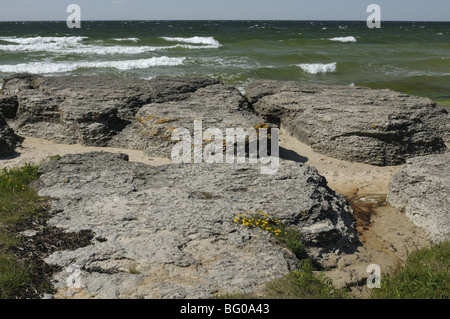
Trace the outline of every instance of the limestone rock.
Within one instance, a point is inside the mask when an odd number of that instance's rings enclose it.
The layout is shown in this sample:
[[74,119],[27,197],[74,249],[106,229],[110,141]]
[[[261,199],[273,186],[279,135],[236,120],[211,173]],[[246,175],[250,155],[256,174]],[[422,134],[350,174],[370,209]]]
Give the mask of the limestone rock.
[[405,212],[407,217],[411,219],[415,225],[424,229],[427,233],[431,241],[440,242],[450,239],[450,151],[443,154],[420,157],[409,160],[406,167],[392,177],[389,187],[389,191],[387,199],[390,204]]
[[[243,96],[236,88],[219,84],[200,89],[194,93],[187,99],[180,101],[172,101],[161,103],[154,103],[145,105],[138,111],[137,116],[138,121],[130,133],[137,136],[133,139],[142,141],[145,145],[141,147],[149,154],[160,156],[170,157],[174,144],[171,140],[172,131],[177,128],[184,128],[189,130],[192,137],[194,133],[194,121],[201,120],[202,130],[204,131],[210,128],[220,129],[225,134],[227,128],[240,128],[244,129],[255,128],[265,120],[256,115],[249,109],[248,104]],[[134,138],[130,137],[126,139],[123,138],[125,134],[114,137],[110,144],[119,147],[126,147],[126,142]]]
[[340,159],[383,166],[404,164],[408,158],[442,152],[446,149],[444,141],[448,136],[450,129],[450,119],[447,111],[429,99],[410,96],[389,90],[374,90],[366,88],[318,85],[266,80],[258,80],[246,88],[246,96],[256,112],[268,120],[279,124],[302,142],[308,144],[316,151]]
[[[289,251],[274,243],[272,235],[260,229],[250,229],[234,222],[239,214],[261,209],[274,219],[279,219],[297,229],[304,237],[312,254],[351,252],[360,244],[355,230],[351,210],[342,197],[329,189],[324,178],[318,174],[316,169],[299,163],[283,162],[277,175],[261,175],[258,165],[248,164],[185,164],[156,167],[129,162],[125,154],[89,153],[81,155],[68,155],[43,166],[43,174],[36,185],[39,195],[54,198],[52,206],[56,213],[48,224],[70,231],[91,230],[97,235],[92,245],[73,252],[63,251],[52,254],[45,261],[66,268],[74,264],[81,266],[83,294],[96,298],[210,298],[216,293],[253,293],[262,288],[266,282],[286,274],[295,267],[296,259]],[[65,270],[56,275],[57,286],[63,294],[68,292],[66,282],[69,275]]]
[[111,77],[84,76],[52,77],[46,78],[32,75],[21,74],[12,76],[5,81],[4,88],[5,97],[1,101],[17,99],[15,129],[22,135],[50,139],[56,142],[67,143],[79,143],[87,146],[122,147],[147,151],[154,156],[170,156],[170,150],[173,145],[170,140],[170,134],[175,127],[192,128],[195,119],[203,120],[207,124],[222,128],[229,125],[247,128],[256,125],[263,120],[253,113],[241,93],[235,88],[224,85],[215,79],[199,77],[164,77],[146,80]]

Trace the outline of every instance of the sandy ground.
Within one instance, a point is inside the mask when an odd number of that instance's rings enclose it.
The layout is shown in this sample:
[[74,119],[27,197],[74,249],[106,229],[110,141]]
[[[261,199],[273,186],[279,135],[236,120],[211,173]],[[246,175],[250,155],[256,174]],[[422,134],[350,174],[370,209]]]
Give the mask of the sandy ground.
[[27,137],[24,140],[21,146],[16,149],[18,155],[7,158],[0,159],[0,167],[9,167],[20,166],[26,164],[38,164],[49,159],[50,157],[58,155],[62,156],[64,155],[86,153],[96,151],[104,151],[114,153],[125,153],[129,155],[129,160],[132,162],[140,162],[151,165],[158,166],[172,163],[171,160],[164,158],[150,157],[143,153],[145,152],[126,149],[114,148],[88,147],[77,144],[71,145],[61,144],[57,144],[47,140],[37,138]]
[[316,167],[321,175],[325,176],[330,187],[345,197],[353,209],[357,222],[357,228],[362,244],[355,253],[347,255],[331,256],[323,263],[328,269],[326,274],[338,287],[343,286],[353,285],[353,292],[360,297],[367,296],[368,290],[366,283],[370,275],[367,271],[368,266],[375,264],[381,267],[381,280],[383,279],[383,275],[402,265],[406,260],[409,254],[419,248],[431,245],[424,230],[417,227],[403,214],[386,202],[390,178],[404,166],[380,167],[359,163],[348,162],[332,158],[316,153],[308,146],[282,131],[280,137],[281,157],[305,162]]
[[[350,195],[356,192],[362,193],[379,194],[387,194],[388,183],[391,176],[401,169],[401,166],[393,167],[376,167],[369,165],[357,163],[352,163],[332,158],[316,153],[308,146],[300,142],[293,137],[281,130],[280,135],[281,157],[287,159],[306,163],[316,167],[322,175],[326,177],[331,188],[335,189],[344,195]],[[96,151],[106,151],[116,153],[124,153],[128,154],[131,162],[140,162],[152,165],[163,165],[172,163],[170,159],[154,157],[148,157],[144,152],[132,150],[116,148],[88,147],[77,144],[72,145],[58,144],[43,139],[28,137],[23,141],[21,147],[17,148],[17,155],[13,157],[0,159],[0,167],[11,167],[23,165],[26,163],[33,164],[37,164],[55,155],[63,155]]]
[[[362,244],[354,254],[326,257],[323,263],[327,268],[326,274],[339,286],[354,285],[353,291],[360,296],[367,294],[365,283],[369,275],[366,268],[374,263],[381,267],[382,275],[401,264],[405,261],[409,253],[420,247],[424,247],[429,245],[425,232],[416,226],[402,214],[385,202],[390,177],[400,170],[403,166],[389,167],[380,167],[357,163],[353,163],[332,158],[316,153],[312,149],[281,130],[280,135],[280,154],[282,158],[308,164],[316,167],[321,175],[325,176],[331,188],[343,195],[349,202],[354,210],[357,221],[357,228]],[[0,160],[0,167],[10,167],[23,165],[27,163],[40,163],[52,156],[95,151],[104,151],[128,154],[131,162],[141,162],[156,166],[172,163],[169,159],[155,157],[151,158],[140,151],[112,148],[86,147],[79,145],[64,145],[37,138],[25,138],[21,147],[17,148],[18,155],[14,157]]]
[[354,163],[332,158],[315,152],[309,146],[302,143],[282,130],[280,133],[280,155],[284,158],[300,161],[316,167],[321,175],[325,176],[331,188],[339,192],[343,195],[351,195],[356,192],[360,193],[377,194],[387,194],[389,181],[391,176],[400,170],[403,166],[387,167],[380,167],[359,163]]

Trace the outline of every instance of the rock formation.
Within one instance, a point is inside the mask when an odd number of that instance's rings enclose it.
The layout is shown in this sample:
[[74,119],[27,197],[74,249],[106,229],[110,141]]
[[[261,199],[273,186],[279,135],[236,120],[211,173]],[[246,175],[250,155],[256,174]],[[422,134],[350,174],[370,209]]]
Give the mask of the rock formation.
[[[277,175],[262,175],[258,164],[177,164],[159,167],[129,162],[125,154],[89,153],[64,156],[45,165],[36,186],[40,195],[52,197],[52,217],[49,224],[73,233],[87,229],[96,235],[91,245],[77,250],[56,252],[46,259],[47,263],[61,266],[62,271],[56,274],[56,286],[61,294],[73,294],[67,285],[67,268],[82,270],[82,296],[97,298],[208,298],[215,294],[256,292],[271,280],[282,276],[297,266],[297,257],[277,243],[273,236],[259,228],[251,229],[235,222],[238,215],[261,210],[300,233],[312,257],[353,252],[360,245],[351,209],[343,198],[328,187],[325,178],[308,165],[282,160]],[[203,129],[218,128],[282,127],[317,151],[341,159],[377,165],[398,165],[415,156],[445,152],[450,130],[447,111],[429,100],[386,90],[311,85],[291,82],[258,81],[248,87],[244,96],[235,88],[213,79],[197,77],[165,77],[147,80],[112,77],[43,77],[27,74],[18,74],[5,79],[0,102],[0,156],[13,152],[18,139],[7,123],[20,135],[38,137],[63,143],[145,150],[149,155],[169,157],[174,144],[170,137],[174,129],[183,127],[192,132],[194,120],[202,120]],[[391,180],[390,201],[410,214],[417,224],[428,229],[433,238],[439,239],[448,234],[448,153],[408,161],[408,166]]]
[[418,226],[424,228],[433,242],[441,242],[450,238],[450,151],[443,154],[420,157],[409,160],[406,167],[392,177],[389,187],[388,202],[402,211]]
[[296,267],[296,258],[289,251],[274,243],[274,236],[261,229],[251,229],[236,223],[234,219],[243,212],[263,210],[273,219],[278,219],[298,230],[310,248],[310,254],[353,252],[360,243],[354,228],[351,210],[343,198],[328,188],[325,179],[317,173],[316,169],[303,164],[288,162],[282,164],[278,175],[262,175],[257,165],[249,164],[232,165],[226,164],[184,164],[155,167],[129,162],[126,155],[106,153],[90,153],[82,155],[69,155],[48,163],[42,169],[43,173],[36,186],[40,195],[55,198],[52,205],[55,214],[48,224],[73,232],[89,230],[96,234],[92,245],[73,252],[64,251],[55,253],[46,259],[47,263],[63,266],[63,271],[55,276],[58,281],[56,286],[66,293],[67,267],[77,265],[82,269],[83,294],[96,298],[208,298],[217,293],[252,293],[263,287],[265,283],[283,275]]
[[20,135],[38,137],[63,143],[79,143],[86,146],[118,147],[131,149],[144,150],[153,156],[162,156],[169,157],[173,144],[170,139],[171,133],[175,128],[186,128],[192,131],[194,120],[198,119],[204,121],[204,128],[212,127],[222,129],[234,127],[250,128],[258,126],[263,120],[252,112],[247,102],[238,89],[221,84],[218,80],[198,77],[165,77],[145,80],[110,77],[87,76],[83,77],[51,77],[47,78],[24,74],[20,74],[6,79],[3,87],[4,95],[0,105],[6,105],[2,110],[14,118],[14,128]]
[[397,165],[405,163],[408,158],[440,152],[446,149],[444,139],[449,139],[450,123],[448,112],[427,98],[415,97],[389,90],[373,90],[365,88],[330,86],[263,80],[258,80],[246,88],[246,96],[256,112],[270,121],[279,124],[299,140],[309,145],[316,151],[335,158],[381,166]]

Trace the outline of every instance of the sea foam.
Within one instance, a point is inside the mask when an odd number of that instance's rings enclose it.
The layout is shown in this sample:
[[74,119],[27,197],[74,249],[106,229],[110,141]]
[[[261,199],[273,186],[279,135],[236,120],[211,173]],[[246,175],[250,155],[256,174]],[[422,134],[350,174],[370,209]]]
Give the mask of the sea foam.
[[24,45],[37,45],[53,43],[56,44],[66,44],[73,45],[78,43],[88,38],[82,36],[60,37],[32,37],[18,38],[14,36],[12,37],[0,37],[0,40],[13,43]]
[[357,39],[355,37],[351,36],[346,36],[348,37],[338,37],[330,38],[329,40],[333,41],[346,43],[349,42],[357,42]]
[[200,37],[196,36],[194,37],[185,38],[183,37],[162,37],[163,40],[174,42],[180,42],[194,44],[201,44],[217,48],[221,46],[221,44],[216,40],[212,37]]
[[128,41],[137,42],[141,39],[137,38],[113,38],[112,40],[121,42],[122,41]]
[[313,64],[300,64],[296,66],[299,66],[304,71],[308,73],[313,74],[323,73],[332,72],[336,71],[337,64],[335,61],[334,63],[326,64],[319,64],[321,63]]
[[[88,44],[83,44],[82,41],[88,37],[37,37],[29,38],[1,37],[0,40],[15,44],[6,44],[0,45],[0,50],[14,52],[49,52],[63,54],[78,54],[83,55],[87,54],[104,55],[115,55],[120,54],[129,55],[133,55],[164,50],[168,50],[180,48],[193,50],[213,48],[217,48],[221,45],[212,38],[192,37],[194,38],[167,38],[171,41],[184,42],[168,46],[139,46],[111,45],[107,46]],[[139,38],[115,38],[116,41],[129,41],[138,42]]]
[[182,65],[186,58],[171,58],[165,56],[161,57],[155,57],[147,59],[115,61],[95,61],[73,62],[58,62],[60,63],[50,62],[45,63],[39,62],[34,62],[11,65],[0,65],[0,71],[8,73],[17,73],[26,72],[38,74],[47,74],[71,72],[81,68],[114,68],[119,70],[144,69],[160,66],[175,66]]

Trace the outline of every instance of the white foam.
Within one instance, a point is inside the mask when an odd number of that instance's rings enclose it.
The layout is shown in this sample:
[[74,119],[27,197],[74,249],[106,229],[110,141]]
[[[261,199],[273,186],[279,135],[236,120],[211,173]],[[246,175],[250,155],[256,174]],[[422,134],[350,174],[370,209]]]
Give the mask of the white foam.
[[216,48],[220,47],[221,45],[219,42],[212,37],[200,37],[196,36],[194,37],[187,38],[179,37],[162,37],[164,40],[172,42],[180,42],[194,44],[201,44]]
[[82,36],[76,37],[75,36],[69,37],[43,37],[37,36],[39,37],[16,38],[18,37],[0,37],[0,40],[8,42],[15,43],[23,45],[36,45],[53,43],[54,44],[66,44],[73,45],[77,44],[87,38]]
[[348,37],[337,37],[331,38],[328,40],[334,41],[346,43],[349,42],[357,42],[357,39],[355,37],[351,36],[346,36]]
[[52,62],[34,62],[12,65],[0,65],[0,71],[7,73],[17,73],[26,72],[38,74],[47,74],[71,72],[81,68],[114,68],[119,70],[144,69],[160,66],[175,66],[182,65],[186,58],[171,58],[165,56],[161,57],[155,57],[147,59],[116,61],[94,61],[90,62],[86,61],[74,62],[62,62],[58,63]]
[[0,50],[18,52],[37,52],[42,51],[57,52],[65,50],[76,47],[82,46],[81,42],[88,37],[29,37],[25,38],[9,37],[1,37],[0,40],[7,42],[13,43],[15,44],[0,45]]
[[141,39],[137,38],[113,38],[112,40],[121,42],[122,41],[130,41],[137,42]]
[[319,64],[321,63],[313,64],[300,64],[296,66],[299,66],[304,71],[308,73],[313,74],[323,73],[332,72],[336,71],[337,65],[336,61],[335,63],[325,64]]
[[217,48],[217,45],[200,45],[178,44],[170,46],[119,46],[83,45],[77,41],[69,42],[71,41],[49,42],[38,42],[34,43],[25,41],[21,44],[0,45],[0,50],[15,52],[48,52],[64,54],[80,54],[85,55],[85,54],[108,55],[125,54],[132,55],[165,50],[180,48],[197,50],[200,49]]
[[91,45],[87,46],[83,46],[66,50],[57,51],[61,53],[66,53],[86,55],[94,54],[99,55],[116,55],[116,54],[120,55],[124,54],[125,55],[133,55],[145,53],[149,52],[153,52],[164,49],[168,49],[168,47],[139,46],[102,46]]

